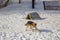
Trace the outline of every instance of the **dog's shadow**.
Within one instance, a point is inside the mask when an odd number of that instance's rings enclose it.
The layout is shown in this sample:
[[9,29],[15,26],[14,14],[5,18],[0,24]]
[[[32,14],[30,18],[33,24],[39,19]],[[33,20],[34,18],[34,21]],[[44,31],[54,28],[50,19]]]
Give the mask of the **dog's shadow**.
[[39,31],[40,33],[43,32],[49,33],[47,32],[53,33],[52,30],[44,29],[39,30],[38,28]]
[[32,19],[35,20],[45,20],[47,18],[34,18],[36,19]]
[[45,20],[47,18],[42,18],[39,20]]

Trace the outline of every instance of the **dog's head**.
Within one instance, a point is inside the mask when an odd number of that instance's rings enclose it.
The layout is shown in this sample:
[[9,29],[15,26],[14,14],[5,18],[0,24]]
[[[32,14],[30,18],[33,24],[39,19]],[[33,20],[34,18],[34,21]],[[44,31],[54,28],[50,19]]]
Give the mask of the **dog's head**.
[[33,26],[36,26],[37,24],[33,22],[33,24],[32,22]]
[[31,21],[28,21],[25,25],[25,26],[30,25],[36,26],[37,24]]

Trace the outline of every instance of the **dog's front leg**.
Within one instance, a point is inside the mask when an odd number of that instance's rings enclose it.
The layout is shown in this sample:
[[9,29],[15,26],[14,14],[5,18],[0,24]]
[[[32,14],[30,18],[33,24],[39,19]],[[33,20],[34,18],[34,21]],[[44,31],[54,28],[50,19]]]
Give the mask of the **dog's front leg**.
[[30,28],[34,33],[34,31],[33,27],[34,28],[31,24]]
[[28,27],[29,26],[26,26],[26,32]]

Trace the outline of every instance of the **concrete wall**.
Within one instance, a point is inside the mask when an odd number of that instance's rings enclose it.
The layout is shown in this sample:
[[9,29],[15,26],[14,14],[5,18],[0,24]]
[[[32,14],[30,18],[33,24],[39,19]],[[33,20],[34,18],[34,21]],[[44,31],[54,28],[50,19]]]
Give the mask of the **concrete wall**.
[[40,0],[43,1],[60,1],[60,0]]
[[45,7],[44,5],[45,10],[60,10],[60,2],[58,1],[45,1]]
[[13,2],[18,2],[20,0],[10,0]]
[[60,2],[56,1],[46,1],[45,4],[45,6],[60,6]]

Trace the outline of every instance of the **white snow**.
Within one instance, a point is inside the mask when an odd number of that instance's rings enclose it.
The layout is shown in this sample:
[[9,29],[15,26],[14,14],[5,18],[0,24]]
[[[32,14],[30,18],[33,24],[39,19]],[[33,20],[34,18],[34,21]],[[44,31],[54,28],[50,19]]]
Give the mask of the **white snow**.
[[[20,4],[16,3],[8,5],[7,7],[0,9],[0,40],[60,40],[60,11],[55,11],[57,10],[52,11],[54,10],[51,11],[47,10],[43,10],[43,6],[42,2],[38,2],[38,0],[35,5],[35,9],[32,9],[31,7],[31,3],[32,2],[28,1],[29,2],[25,1]],[[32,21],[36,23],[37,23],[37,28],[40,30],[38,31],[35,30],[34,32],[30,31],[25,31],[26,27],[25,25],[27,21],[30,21],[25,19],[26,15],[26,13],[30,13],[28,12],[35,12],[39,13],[39,14],[42,19],[43,20],[30,20]]]

